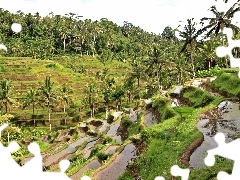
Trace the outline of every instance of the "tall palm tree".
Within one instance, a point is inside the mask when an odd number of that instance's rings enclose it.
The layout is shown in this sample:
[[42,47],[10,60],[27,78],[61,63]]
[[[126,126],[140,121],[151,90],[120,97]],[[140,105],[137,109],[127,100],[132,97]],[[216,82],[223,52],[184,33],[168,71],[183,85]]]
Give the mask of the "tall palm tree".
[[0,95],[1,105],[1,109],[4,105],[5,109],[5,113],[8,113],[9,110],[11,105],[14,103],[14,100],[15,99],[11,98],[12,94],[12,87],[9,81],[5,79],[4,79],[0,81]]
[[27,106],[32,106],[32,115],[34,123],[34,127],[36,125],[35,114],[35,110],[36,106],[39,102],[40,101],[39,98],[39,94],[37,90],[38,89],[31,88],[33,89],[31,89],[25,94],[25,98],[23,104],[22,108],[23,107],[24,110]]
[[225,27],[227,27],[232,28],[235,33],[239,31],[239,27],[238,27],[231,22],[233,17],[235,13],[236,12],[240,10],[239,5],[240,0],[236,0],[238,1],[232,5],[226,12],[219,12],[216,8],[216,6],[214,6],[210,7],[210,11],[212,12],[215,17],[211,18],[205,17],[201,19],[202,23],[204,21],[209,21],[209,24],[203,28],[201,29],[204,31],[208,31],[206,35],[207,37],[211,34],[214,33],[215,35],[219,34],[220,30],[222,32]]
[[219,41],[214,37],[210,38],[212,39],[206,41],[201,45],[200,46],[200,51],[202,56],[207,60],[208,64],[208,69],[210,70],[212,68],[212,64],[215,59],[217,58],[215,50],[217,46],[220,46]]
[[98,98],[98,90],[97,83],[93,80],[92,80],[85,86],[84,90],[85,96],[84,100],[86,104],[90,107],[91,113],[91,117],[94,117],[95,107],[96,102]]
[[[202,27],[202,31],[207,31],[206,36],[207,37],[212,34],[218,35],[220,31],[222,34],[225,27],[227,28],[231,28],[232,29],[234,33],[238,33],[240,30],[240,28],[233,24],[232,23],[232,19],[234,15],[237,11],[240,11],[239,4],[240,0],[236,0],[238,1],[232,5],[226,12],[219,12],[216,8],[216,6],[214,6],[210,7],[210,11],[214,14],[215,17],[211,18],[205,17],[201,19],[202,22],[207,21],[209,21],[209,24],[203,28]],[[228,67],[228,58],[226,58],[226,67]],[[224,38],[222,38],[222,45],[224,45]],[[223,1],[227,4],[227,0]]]
[[53,86],[54,82],[51,82],[51,81],[50,77],[46,77],[44,83],[45,84],[41,86],[40,89],[42,93],[44,100],[45,103],[48,103],[46,104],[48,111],[48,119],[51,127],[50,118],[50,108],[51,102],[52,104],[55,99],[56,101],[56,94],[53,90]]
[[162,80],[163,82],[163,75],[165,71],[166,73],[166,68],[169,67],[171,68],[173,64],[173,63],[169,61],[169,59],[167,55],[167,54],[171,53],[168,51],[170,50],[169,47],[162,46],[158,45],[155,44],[151,49],[151,51],[149,51],[149,57],[145,60],[143,61],[145,64],[147,68],[145,71],[145,73],[152,77],[153,76],[155,76],[157,79],[157,83],[159,91],[160,92],[162,91],[163,87]]
[[194,50],[195,52],[197,45],[198,47],[197,37],[203,33],[203,31],[202,29],[198,30],[196,28],[196,23],[194,22],[194,18],[190,19],[187,19],[187,25],[184,26],[184,30],[182,31],[180,31],[179,36],[183,38],[184,40],[184,44],[181,49],[180,52],[180,54],[184,52],[186,52],[186,49],[190,55],[190,59],[192,68],[193,78],[195,78],[195,73],[196,75],[195,69],[194,54]]
[[66,119],[66,105],[67,105],[72,102],[71,95],[73,93],[72,89],[69,89],[66,84],[67,83],[64,83],[59,91],[60,91],[59,96],[58,94],[58,99],[63,105],[64,117],[65,115],[64,119],[65,125],[67,124]]

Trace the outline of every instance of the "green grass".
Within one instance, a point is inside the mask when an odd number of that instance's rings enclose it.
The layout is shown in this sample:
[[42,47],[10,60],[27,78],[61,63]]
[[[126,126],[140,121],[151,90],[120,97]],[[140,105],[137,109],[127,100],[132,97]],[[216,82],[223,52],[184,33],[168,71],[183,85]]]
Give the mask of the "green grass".
[[196,109],[192,107],[174,107],[174,110],[179,113],[180,113],[182,118],[187,118],[190,114],[191,116],[192,112]]
[[[147,180],[151,180],[158,176],[163,176],[166,180],[170,180],[171,176],[170,172],[171,166],[176,165],[183,167],[178,161],[180,157],[184,151],[195,139],[204,136],[197,130],[196,125],[200,115],[205,111],[216,106],[218,104],[224,99],[214,98],[207,106],[203,107],[195,108],[191,107],[182,107],[171,109],[178,112],[173,117],[162,122],[162,123],[151,126],[140,132],[142,137],[142,138],[148,146],[147,146],[146,150],[134,163],[138,168],[138,172],[142,179]],[[209,179],[212,174],[217,173],[218,169],[213,167],[212,169],[205,172],[204,170],[192,170],[191,173],[190,179]],[[132,179],[130,172],[126,171],[118,180]],[[225,163],[226,165],[224,169],[228,171],[232,168],[231,163]],[[201,96],[196,96],[195,98],[196,102],[200,101],[202,100]],[[218,167],[223,166],[223,162],[219,162],[217,165]],[[185,119],[182,117],[184,115]],[[194,94],[194,90],[192,93]]]
[[235,96],[240,97],[240,79],[237,74],[238,73],[231,72],[233,73],[224,73],[217,77],[212,83],[213,86],[217,88],[221,91],[223,92],[227,92],[230,96]]
[[192,105],[195,108],[201,107],[207,105],[213,101],[214,99],[214,97],[210,95],[210,94],[205,91],[203,91],[200,89],[195,87],[189,86],[184,88],[183,89],[181,92],[181,96],[182,96],[188,100]]

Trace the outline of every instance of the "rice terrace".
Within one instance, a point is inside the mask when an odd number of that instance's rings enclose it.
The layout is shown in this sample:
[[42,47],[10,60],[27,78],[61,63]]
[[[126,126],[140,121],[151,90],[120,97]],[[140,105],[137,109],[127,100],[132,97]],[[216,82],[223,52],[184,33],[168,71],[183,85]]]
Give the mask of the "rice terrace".
[[[73,180],[80,180],[85,174],[94,180],[153,180],[158,176],[162,176],[167,180],[176,180],[182,178],[171,175],[170,170],[173,165],[190,169],[189,179],[200,180],[204,179],[216,180],[219,169],[231,174],[233,166],[233,161],[220,156],[216,156],[216,163],[211,167],[207,167],[204,163],[207,150],[218,147],[213,137],[218,132],[223,132],[228,142],[240,138],[240,80],[238,76],[239,68],[230,68],[230,60],[228,56],[220,58],[216,55],[215,48],[228,44],[226,36],[223,32],[223,27],[231,27],[234,31],[234,39],[240,39],[240,28],[232,23],[234,13],[240,10],[238,1],[226,12],[219,12],[214,5],[208,10],[213,13],[213,18],[203,16],[200,23],[192,19],[187,19],[182,30],[167,26],[161,34],[150,33],[126,21],[121,26],[105,18],[95,21],[88,19],[82,20],[80,14],[70,13],[63,16],[52,13],[44,17],[39,14],[24,13],[20,10],[15,13],[0,8],[0,42],[7,47],[7,51],[0,50],[0,125],[7,122],[9,126],[1,134],[1,143],[7,147],[10,141],[16,140],[22,148],[11,155],[21,167],[34,157],[27,148],[30,143],[35,141],[39,144],[43,160],[43,171],[56,172],[60,171],[59,162],[64,159],[68,159],[72,163],[65,173]],[[11,30],[11,25],[16,22],[22,25],[22,31],[18,33]],[[232,53],[235,58],[240,58],[240,48],[233,48]],[[205,26],[200,26],[201,22],[205,22]],[[174,32],[179,32],[179,38]]]

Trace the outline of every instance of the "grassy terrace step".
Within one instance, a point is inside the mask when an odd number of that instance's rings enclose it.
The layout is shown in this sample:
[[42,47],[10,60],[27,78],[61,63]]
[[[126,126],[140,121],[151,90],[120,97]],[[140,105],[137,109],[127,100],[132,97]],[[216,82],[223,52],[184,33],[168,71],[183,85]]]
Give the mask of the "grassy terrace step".
[[[111,61],[105,66],[95,58],[90,57],[86,58],[75,59],[69,58],[65,58],[60,61],[54,60],[37,60],[30,58],[0,57],[0,62],[2,69],[0,67],[0,79],[6,79],[10,80],[12,86],[14,91],[15,91],[14,96],[21,104],[25,93],[32,88],[39,88],[44,82],[46,76],[51,76],[51,81],[54,82],[54,89],[59,88],[63,83],[67,83],[68,86],[74,90],[73,99],[77,104],[76,111],[71,110],[71,112],[79,113],[79,107],[84,96],[83,89],[93,76],[95,76],[97,71],[101,71],[105,68],[109,68],[109,74],[112,74],[112,77],[116,78],[123,77],[123,76],[129,68],[129,65],[115,60]],[[27,110],[22,110],[20,106],[18,111],[12,111],[16,107],[11,107],[10,112],[16,114],[24,119],[32,120],[31,119],[32,112],[31,107]],[[83,66],[89,71],[81,73],[72,71],[74,70],[68,67],[70,63],[78,67]],[[35,110],[35,114],[44,114],[44,119],[48,120],[48,115],[47,111],[41,111],[41,108],[37,107]],[[59,122],[64,116],[63,114],[55,115],[52,112],[51,117],[55,122],[55,118]]]

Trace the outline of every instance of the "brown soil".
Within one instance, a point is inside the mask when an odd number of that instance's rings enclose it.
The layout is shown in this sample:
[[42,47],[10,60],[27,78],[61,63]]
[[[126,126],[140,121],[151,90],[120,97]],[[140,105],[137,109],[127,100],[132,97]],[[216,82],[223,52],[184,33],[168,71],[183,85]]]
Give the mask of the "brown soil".
[[120,135],[123,142],[124,141],[128,138],[128,130],[127,132],[128,127],[123,125],[120,125],[117,131],[117,135]]
[[204,138],[202,137],[200,138],[198,138],[193,141],[186,149],[182,155],[180,159],[180,161],[185,167],[189,167],[189,165],[190,157],[195,150],[201,145],[204,140]]
[[97,120],[93,120],[89,122],[90,125],[98,127],[104,124],[102,123],[104,122]]

